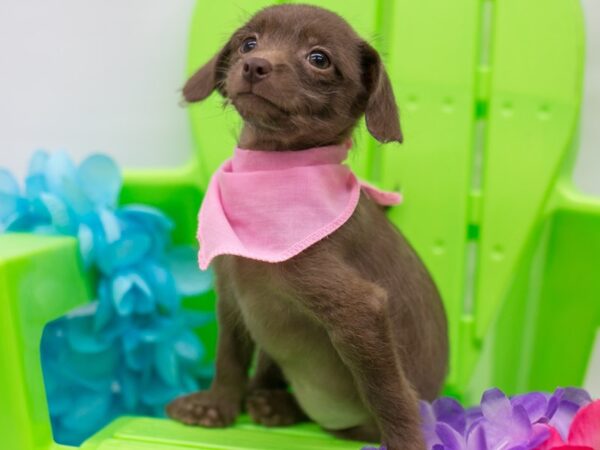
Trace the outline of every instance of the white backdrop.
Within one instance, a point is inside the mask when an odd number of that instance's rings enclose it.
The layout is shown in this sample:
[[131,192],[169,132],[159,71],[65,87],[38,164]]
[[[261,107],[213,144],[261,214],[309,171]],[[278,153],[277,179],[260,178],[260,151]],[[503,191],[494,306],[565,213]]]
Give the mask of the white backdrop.
[[[600,0],[582,0],[585,13],[587,39],[586,44],[586,75],[581,130],[581,147],[574,175],[576,184],[584,191],[600,195],[600,25]],[[597,377],[600,381],[600,371]]]
[[193,0],[164,1],[158,0],[0,0],[0,164],[22,173],[33,150],[41,147],[52,150],[64,149],[77,158],[99,151],[114,156],[121,165],[139,167],[177,165],[188,159],[192,145],[185,108],[179,107],[180,91],[184,81],[187,40]]
[[[161,0],[0,0],[0,164],[22,175],[32,150],[39,148],[67,150],[77,158],[98,151],[112,155],[122,165],[130,167],[178,166],[190,156],[192,145],[185,110],[178,106],[184,75],[188,26],[194,0],[165,1]],[[585,9],[588,34],[585,98],[581,133],[582,143],[574,175],[576,184],[588,192],[600,195],[600,26],[600,1],[582,0]],[[600,336],[588,374],[587,386],[600,398]]]

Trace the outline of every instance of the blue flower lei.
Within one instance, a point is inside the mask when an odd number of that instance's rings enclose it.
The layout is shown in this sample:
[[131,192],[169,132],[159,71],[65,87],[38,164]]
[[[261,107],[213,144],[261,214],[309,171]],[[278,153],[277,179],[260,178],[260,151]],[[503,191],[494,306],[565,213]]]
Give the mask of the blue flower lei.
[[213,374],[212,364],[203,364],[205,347],[193,330],[214,321],[213,314],[181,309],[181,299],[211,291],[212,275],[197,268],[195,250],[190,247],[173,247],[169,241],[173,223],[157,209],[141,205],[116,206],[123,181],[121,173],[112,158],[102,155],[92,155],[76,166],[66,153],[38,151],[32,156],[23,191],[11,172],[0,168],[0,232],[26,232],[77,237],[84,269],[97,271],[96,299],[46,326],[41,343],[42,364],[54,439],[61,444],[77,445],[118,416],[136,414],[163,416],[165,404],[179,395],[206,387]]

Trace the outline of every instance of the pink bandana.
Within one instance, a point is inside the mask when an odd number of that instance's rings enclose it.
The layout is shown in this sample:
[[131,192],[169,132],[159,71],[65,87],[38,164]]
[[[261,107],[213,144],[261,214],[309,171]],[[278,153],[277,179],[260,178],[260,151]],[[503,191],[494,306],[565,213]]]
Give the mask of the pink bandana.
[[341,163],[346,159],[350,146],[349,144],[321,147],[298,151],[261,151],[236,148],[233,158],[226,161],[212,177],[199,214],[198,240],[200,245],[199,260],[200,269],[205,270],[216,255],[228,254],[273,263],[287,260],[334,232],[350,218],[358,203],[361,188],[377,203],[383,205],[394,205],[401,202],[400,194],[382,191],[358,180],[351,170]]

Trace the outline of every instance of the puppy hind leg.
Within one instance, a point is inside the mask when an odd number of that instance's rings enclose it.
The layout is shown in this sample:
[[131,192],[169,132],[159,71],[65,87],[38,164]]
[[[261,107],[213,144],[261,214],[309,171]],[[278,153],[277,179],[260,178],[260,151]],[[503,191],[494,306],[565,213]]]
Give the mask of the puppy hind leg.
[[248,388],[249,392],[258,389],[287,389],[288,383],[280,368],[274,360],[266,353],[262,349],[258,348],[257,355],[256,366],[252,377],[249,382]]
[[288,384],[279,367],[264,351],[259,350],[257,364],[254,376],[250,382],[245,402],[246,410],[254,422],[269,427],[290,425],[309,420],[298,404],[292,393],[287,390]]

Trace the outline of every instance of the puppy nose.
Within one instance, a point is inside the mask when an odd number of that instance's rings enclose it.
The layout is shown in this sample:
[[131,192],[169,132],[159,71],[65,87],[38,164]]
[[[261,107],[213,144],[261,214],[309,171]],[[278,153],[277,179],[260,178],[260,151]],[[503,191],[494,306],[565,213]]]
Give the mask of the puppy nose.
[[272,70],[272,66],[270,62],[263,58],[252,57],[245,61],[243,68],[243,75],[244,79],[252,83],[257,82],[265,78],[269,75]]

